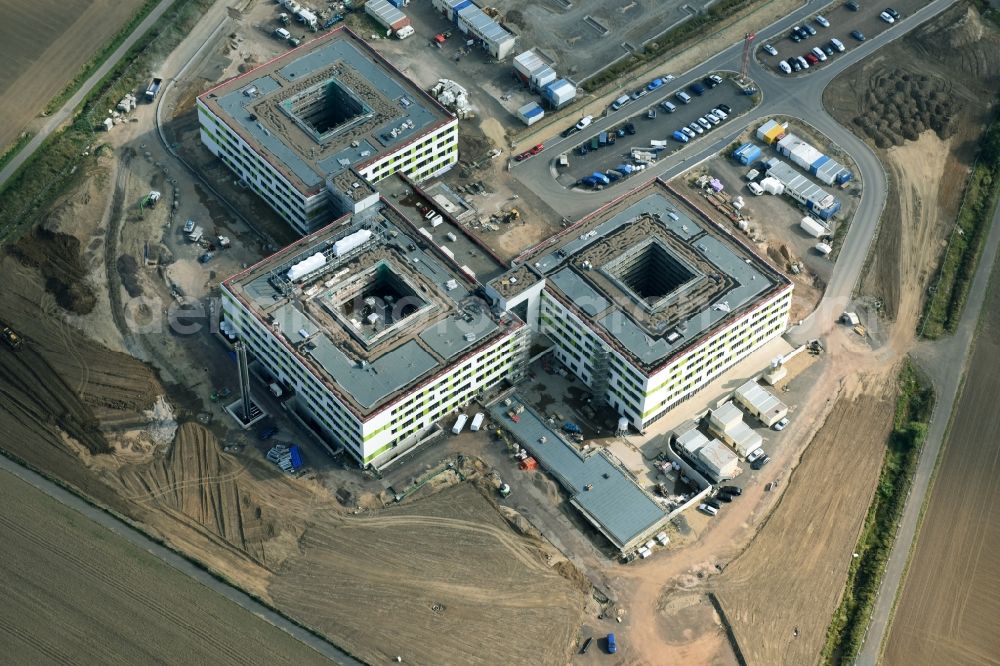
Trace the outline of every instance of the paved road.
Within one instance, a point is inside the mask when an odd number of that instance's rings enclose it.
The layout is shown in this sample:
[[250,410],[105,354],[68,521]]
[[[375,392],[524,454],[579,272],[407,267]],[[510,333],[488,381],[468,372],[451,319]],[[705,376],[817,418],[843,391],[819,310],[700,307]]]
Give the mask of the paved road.
[[60,503],[74,510],[136,546],[155,556],[168,565],[223,596],[292,636],[338,664],[349,666],[361,666],[361,662],[357,661],[334,646],[297,626],[258,602],[240,590],[224,583],[169,549],[150,539],[146,535],[108,513],[94,507],[75,495],[5,457],[0,455],[0,468],[16,476]]
[[0,189],[23,163],[32,156],[45,140],[65,122],[71,118],[75,110],[96,85],[103,79],[128,51],[153,25],[173,3],[173,0],[162,0],[152,11],[79,89],[58,111],[51,116],[41,129],[17,155],[0,172]]
[[882,579],[866,636],[856,663],[873,666],[878,662],[887,633],[893,605],[900,591],[907,560],[916,537],[919,515],[947,432],[947,428],[964,376],[968,353],[976,331],[981,310],[985,299],[996,254],[1000,248],[1000,204],[997,205],[983,252],[983,258],[978,267],[972,283],[968,300],[955,335],[944,341],[923,344],[915,354],[921,366],[930,373],[935,388],[937,401],[912,487]]

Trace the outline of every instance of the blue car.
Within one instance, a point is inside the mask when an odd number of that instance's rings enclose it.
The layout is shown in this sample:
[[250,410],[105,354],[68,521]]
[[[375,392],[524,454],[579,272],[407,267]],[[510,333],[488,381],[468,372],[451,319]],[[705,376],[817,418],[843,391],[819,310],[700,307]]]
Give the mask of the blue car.
[[615,635],[614,633],[609,633],[607,637],[607,649],[609,654],[615,654],[617,651],[617,647]]
[[706,90],[704,85],[696,82],[689,85],[689,89],[694,95],[700,96],[704,94]]

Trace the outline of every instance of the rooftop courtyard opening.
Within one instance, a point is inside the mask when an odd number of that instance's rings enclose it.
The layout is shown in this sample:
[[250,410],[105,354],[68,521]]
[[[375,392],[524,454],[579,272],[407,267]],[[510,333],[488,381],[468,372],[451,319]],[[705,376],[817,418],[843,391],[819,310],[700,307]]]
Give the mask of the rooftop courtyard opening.
[[662,243],[654,239],[623,254],[608,263],[604,268],[607,273],[618,280],[648,306],[652,306],[678,290],[698,276],[697,272]]
[[318,142],[322,142],[365,119],[372,113],[371,109],[350,89],[336,79],[329,79],[282,102],[282,107],[301,127],[315,138]]

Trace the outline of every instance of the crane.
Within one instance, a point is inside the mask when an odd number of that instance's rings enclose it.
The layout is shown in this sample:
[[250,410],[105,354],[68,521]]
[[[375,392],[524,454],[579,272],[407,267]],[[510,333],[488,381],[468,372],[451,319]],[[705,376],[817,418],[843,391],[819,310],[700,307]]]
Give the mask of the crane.
[[741,79],[745,82],[748,81],[749,60],[750,56],[752,43],[756,36],[752,31],[745,34],[740,74]]

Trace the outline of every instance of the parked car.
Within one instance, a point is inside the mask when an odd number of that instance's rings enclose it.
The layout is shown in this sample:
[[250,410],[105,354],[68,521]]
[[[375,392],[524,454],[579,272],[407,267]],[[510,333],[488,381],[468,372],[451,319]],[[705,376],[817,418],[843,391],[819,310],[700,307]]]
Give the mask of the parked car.
[[792,73],[792,68],[787,61],[782,60],[778,64],[779,70],[787,74]]
[[678,91],[675,95],[676,99],[682,103],[686,104],[690,103],[692,99],[686,92],[682,91]]
[[846,48],[841,40],[835,38],[830,40],[830,45],[838,52],[845,52]]
[[797,58],[791,58],[790,61],[792,71],[797,72],[801,71],[802,67]]
[[845,5],[849,10],[854,11],[860,11],[861,7],[859,2],[856,0],[849,0]]
[[861,31],[857,30],[853,30],[850,34],[856,40],[860,42],[866,41],[865,35]]
[[764,44],[762,48],[767,53],[772,56],[778,56],[778,50],[770,44]]
[[683,132],[679,130],[673,131],[672,137],[676,140],[682,143],[686,143],[689,141],[689,137]]
[[771,426],[774,431],[780,431],[784,429],[789,423],[789,419],[787,418],[783,418]]
[[726,104],[718,104],[718,108],[725,112],[726,114],[730,114],[732,111],[731,107]]
[[814,47],[811,51],[813,55],[815,55],[819,62],[824,62],[827,60],[827,54],[819,47]]
[[759,470],[771,462],[771,460],[766,454],[751,463],[751,468],[754,470]]
[[625,132],[629,135],[633,135],[637,133],[633,123],[629,122],[624,125]]
[[698,506],[698,510],[710,516],[714,516],[718,514],[718,509],[708,505],[707,503],[703,503]]
[[617,645],[616,638],[614,633],[609,633],[607,636],[607,650],[609,654],[615,654],[617,651]]
[[704,129],[696,122],[692,122],[689,126],[695,133],[700,135],[704,133]]
[[728,493],[734,496],[740,496],[743,492],[741,488],[734,486],[728,485],[730,486],[723,486],[720,490],[724,492]]
[[820,25],[825,28],[830,28],[830,22],[826,18],[821,15],[817,15],[814,19],[816,23]]
[[687,128],[686,126],[681,128],[681,130],[684,134],[690,138],[694,138],[696,136],[696,132],[695,132],[688,127]]
[[809,65],[816,65],[819,61],[818,57],[814,53],[810,52],[804,56]]
[[809,61],[803,56],[798,56],[797,59],[802,69],[809,69],[810,65]]
[[705,500],[704,504],[711,507],[715,508],[717,510],[721,509],[721,504],[714,499],[710,498]]
[[695,120],[703,129],[708,130],[712,128],[711,123],[704,117],[700,117]]
[[726,120],[728,116],[728,112],[724,111],[721,107],[726,105],[719,105],[719,107],[711,109],[711,113],[718,117],[721,120]]
[[802,38],[798,32],[798,28],[793,28],[790,33],[789,38],[795,43],[801,42]]
[[689,85],[688,88],[691,92],[698,96],[705,94],[706,88],[700,83],[696,82]]
[[889,14],[893,19],[897,21],[901,19],[901,14],[897,11],[890,7],[885,8],[885,13]]
[[721,121],[721,119],[711,112],[709,112],[704,116],[713,126],[718,125]]
[[893,24],[895,22],[895,18],[887,12],[883,11],[879,15],[881,19],[885,22],[889,24]]
[[631,100],[637,100],[650,92],[644,87],[643,87],[634,91],[631,96]]
[[803,25],[803,29],[807,32],[809,36],[815,36],[816,34],[816,30],[812,26],[807,23]]
[[761,457],[765,455],[764,449],[758,447],[758,448],[751,452],[746,456],[746,461],[751,464]]
[[631,101],[630,95],[622,95],[614,101],[611,105],[612,112],[618,110]]
[[675,112],[677,108],[672,102],[664,100],[659,104],[663,109],[669,113]]
[[729,503],[733,501],[733,497],[731,494],[721,491],[717,493],[716,498],[722,502]]
[[747,185],[748,189],[756,196],[762,196],[764,193],[762,186],[755,182],[749,182]]

